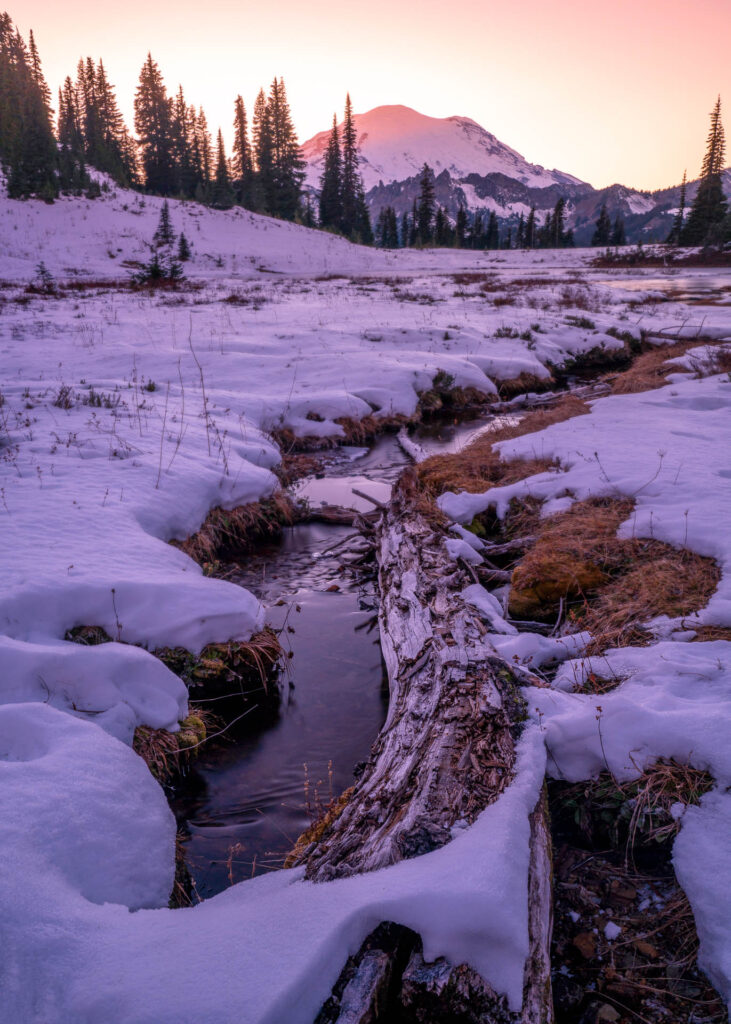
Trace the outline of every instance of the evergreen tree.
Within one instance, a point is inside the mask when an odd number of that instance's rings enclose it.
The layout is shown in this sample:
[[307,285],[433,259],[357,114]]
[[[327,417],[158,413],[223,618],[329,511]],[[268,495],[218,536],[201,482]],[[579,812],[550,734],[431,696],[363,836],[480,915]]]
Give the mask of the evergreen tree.
[[436,245],[442,247],[449,244],[450,236],[450,226],[444,209],[439,205],[436,210],[434,229],[434,240]]
[[188,261],[191,257],[191,250],[190,245],[185,234],[181,232],[178,243],[177,256],[178,261],[183,262]]
[[342,218],[341,229],[346,236],[350,237],[354,234],[358,218],[357,209],[358,177],[358,160],[357,132],[353,118],[351,98],[348,92],[346,96],[344,119],[342,133]]
[[168,201],[165,199],[162,205],[158,225],[153,237],[153,242],[156,247],[171,245],[174,240],[175,236],[172,226]]
[[148,191],[168,195],[175,191],[176,179],[176,170],[173,157],[174,149],[171,106],[159,68],[149,53],[142,69],[134,103],[135,127],[139,140],[144,186]]
[[198,201],[206,203],[210,202],[211,192],[211,185],[213,177],[213,153],[210,133],[208,129],[207,119],[204,110],[199,107],[194,122],[194,136],[195,140],[194,149],[196,156],[196,176],[197,182],[196,186],[195,197]]
[[548,211],[544,223],[537,230],[537,246],[540,248],[550,248],[552,244],[553,234],[552,212]]
[[626,244],[626,234],[624,221],[618,213],[617,213],[612,230],[611,239],[610,241],[612,246],[622,246]]
[[727,213],[727,200],[723,191],[722,173],[725,156],[725,135],[721,119],[721,100],[719,96],[710,117],[711,121],[708,138],[706,154],[703,161],[698,189],[681,236],[682,245],[699,245],[720,240],[719,233],[723,231],[722,225]]
[[471,249],[485,249],[484,222],[482,213],[478,212],[475,217],[472,228],[470,240]]
[[253,176],[252,155],[248,137],[246,112],[242,97],[238,95],[235,102],[234,138],[232,167],[236,197],[238,203],[248,209],[253,209],[255,205],[255,192]]
[[48,88],[43,77],[40,61],[34,40],[30,52],[7,13],[0,13],[0,161],[7,174],[9,197],[37,195],[51,201],[57,194],[57,149],[53,133]]
[[255,102],[253,117],[253,145],[256,164],[257,177],[256,181],[257,189],[257,203],[256,208],[268,213],[274,213],[276,202],[274,178],[274,146],[270,112],[265,92],[261,88]]
[[188,106],[185,99],[182,86],[180,86],[172,103],[172,123],[173,155],[176,172],[176,190],[183,198],[194,198],[199,182],[198,157],[195,139],[196,116],[194,108]]
[[612,225],[610,217],[607,210],[606,203],[602,203],[598,219],[597,220],[594,233],[592,237],[591,246],[605,247],[609,245],[612,231]]
[[485,239],[485,248],[490,249],[497,249],[499,246],[499,223],[495,212],[491,211],[489,215]]
[[467,219],[466,212],[463,206],[460,204],[457,215],[455,229],[455,244],[457,248],[465,248],[465,242],[467,227]]
[[325,155],[323,171],[320,181],[319,215],[320,225],[327,228],[339,228],[343,221],[342,182],[342,163],[339,131],[336,116],[333,114],[333,122]]
[[394,208],[390,206],[387,209],[385,237],[385,243],[387,248],[398,248],[399,244],[399,237],[397,216]]
[[516,248],[521,249],[525,248],[525,224],[523,214],[521,211],[516,233]]
[[410,243],[411,231],[411,226],[408,212],[404,212],[401,222],[400,239],[400,243],[403,248],[408,247]]
[[433,236],[433,224],[435,209],[435,199],[434,178],[432,170],[428,164],[424,163],[420,178],[420,192],[416,212],[416,220],[419,243],[424,246],[431,243]]
[[684,226],[685,212],[687,196],[687,170],[684,170],[683,178],[680,186],[679,207],[674,220],[673,226],[667,241],[671,244],[678,245],[682,236]]
[[210,205],[217,209],[229,209],[234,205],[235,197],[231,186],[222,133],[219,128],[217,139],[217,151],[215,175],[212,183]]
[[532,206],[529,212],[525,227],[524,242],[524,247],[531,249],[536,246],[536,210],[535,206]]
[[565,199],[560,196],[555,205],[551,224],[552,230],[551,243],[552,247],[557,248],[563,247],[566,243],[565,218]]
[[283,79],[275,79],[271,85],[268,104],[273,150],[272,187],[270,195],[271,211],[277,216],[293,221],[298,211],[305,167],[291,117]]

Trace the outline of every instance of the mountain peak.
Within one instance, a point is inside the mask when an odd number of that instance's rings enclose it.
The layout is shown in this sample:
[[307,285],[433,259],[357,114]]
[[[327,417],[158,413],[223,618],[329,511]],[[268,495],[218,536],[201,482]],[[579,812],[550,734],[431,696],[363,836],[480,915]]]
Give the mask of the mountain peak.
[[[381,182],[386,184],[416,176],[427,162],[437,175],[446,169],[455,180],[473,174],[501,173],[531,187],[548,187],[559,182],[579,181],[573,177],[532,164],[469,117],[458,115],[442,118],[431,117],[404,105],[381,105],[365,113],[354,115],[361,156],[360,167],[366,191]],[[306,142],[302,148],[308,167],[308,184],[318,187],[329,131],[322,131]]]

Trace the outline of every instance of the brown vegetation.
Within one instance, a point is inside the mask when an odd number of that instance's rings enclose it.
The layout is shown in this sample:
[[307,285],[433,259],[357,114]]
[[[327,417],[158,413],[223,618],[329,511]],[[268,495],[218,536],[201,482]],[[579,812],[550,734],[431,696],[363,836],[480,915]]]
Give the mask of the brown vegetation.
[[568,393],[553,404],[528,413],[515,421],[479,436],[458,455],[438,455],[425,460],[418,468],[420,481],[431,495],[436,496],[448,490],[478,493],[496,485],[511,483],[554,466],[553,460],[542,458],[506,461],[493,448],[495,443],[542,430],[551,425],[590,412],[589,405]]
[[720,570],[713,560],[653,539],[617,538],[617,528],[632,514],[633,502],[628,499],[595,498],[576,503],[566,511],[531,524],[537,533],[535,545],[527,551],[513,572],[509,608],[515,618],[553,620],[563,605],[574,604],[570,614],[576,626],[595,635],[589,653],[598,653],[610,646],[647,643],[650,637],[640,624],[657,615],[684,616],[704,607],[720,581]]
[[213,562],[224,552],[249,548],[255,540],[265,536],[277,535],[283,527],[292,523],[295,518],[295,510],[292,501],[284,491],[278,490],[270,498],[230,510],[217,507],[211,510],[199,530],[181,542],[171,542],[205,568]]

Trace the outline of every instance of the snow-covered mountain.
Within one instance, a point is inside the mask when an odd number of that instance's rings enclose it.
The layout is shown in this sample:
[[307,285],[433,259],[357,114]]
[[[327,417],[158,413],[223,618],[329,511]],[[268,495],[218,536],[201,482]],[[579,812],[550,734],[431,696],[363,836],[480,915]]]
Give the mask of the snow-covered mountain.
[[[420,174],[425,162],[434,170],[436,200],[453,220],[462,205],[470,215],[494,213],[506,224],[514,224],[534,206],[541,221],[561,197],[566,201],[566,225],[574,229],[578,244],[589,244],[602,203],[606,203],[611,217],[624,219],[629,241],[663,241],[672,225],[671,201],[665,192],[650,195],[619,184],[599,190],[571,174],[533,164],[467,116],[454,116],[442,119],[427,116],[403,105],[386,105],[354,116],[360,154],[360,164],[367,200],[373,220],[384,206],[392,206],[399,216],[410,210],[420,191]],[[306,142],[302,148],[307,168],[306,185],[314,194],[318,191],[330,131],[322,131]]]
[[[553,185],[581,184],[578,178],[557,170],[547,170],[528,161],[469,117],[454,116],[442,119],[428,116],[402,105],[385,105],[354,116],[360,150],[361,170],[366,191],[381,183],[399,182],[419,174],[426,161],[437,175],[446,170],[452,179],[460,179],[472,175],[501,174],[531,188],[547,188]],[[322,131],[306,142],[302,148],[307,165],[307,183],[314,188],[319,185],[330,131]]]

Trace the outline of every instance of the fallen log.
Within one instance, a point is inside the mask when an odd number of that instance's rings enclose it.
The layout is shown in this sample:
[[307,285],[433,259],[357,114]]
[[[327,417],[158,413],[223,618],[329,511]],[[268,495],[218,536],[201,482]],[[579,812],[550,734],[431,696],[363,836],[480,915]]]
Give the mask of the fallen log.
[[[513,778],[516,742],[527,714],[518,676],[483,643],[484,628],[475,609],[461,601],[460,591],[471,582],[465,567],[456,567],[446,552],[444,528],[417,492],[414,473],[406,473],[377,522],[374,535],[379,571],[381,644],[389,676],[390,698],[387,720],[354,787],[323,825],[301,839],[291,863],[305,863],[307,879],[324,881],[369,871],[428,852],[449,842],[452,826],[459,821],[471,822],[504,791]],[[470,966],[424,962],[418,937],[394,924],[386,946],[371,935],[340,979],[340,1003],[337,985],[317,1022],[374,1022],[388,1019],[479,1024],[551,1024],[553,1017],[550,984],[551,888],[551,848],[543,798],[532,813],[529,891],[530,953],[525,967],[524,1008],[518,1016],[509,1012],[504,1000]],[[401,964],[395,964],[393,948],[400,949]]]

